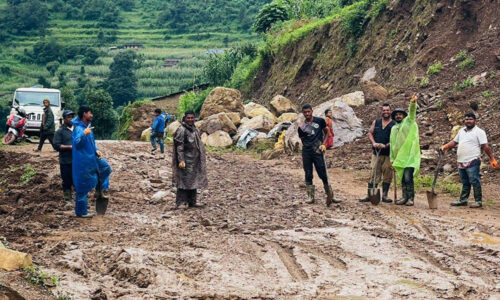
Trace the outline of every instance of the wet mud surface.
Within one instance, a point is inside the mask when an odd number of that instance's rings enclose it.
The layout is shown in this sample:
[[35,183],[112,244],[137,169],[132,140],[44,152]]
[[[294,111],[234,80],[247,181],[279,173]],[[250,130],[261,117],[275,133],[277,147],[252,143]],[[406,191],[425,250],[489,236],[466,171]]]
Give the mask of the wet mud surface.
[[[330,169],[330,177],[336,196],[344,202],[326,209],[324,202],[325,195],[320,182],[316,182],[318,204],[306,205],[300,157],[288,157],[282,160],[260,161],[248,156],[229,154],[210,154],[208,160],[209,187],[198,194],[199,202],[207,205],[202,209],[173,209],[175,196],[171,184],[170,149],[165,156],[150,155],[148,143],[116,142],[100,142],[99,146],[113,168],[108,214],[88,220],[75,219],[72,208],[63,202],[56,154],[46,149],[40,154],[30,154],[31,146],[22,146],[26,154],[15,154],[9,149],[0,151],[2,179],[0,201],[0,236],[5,237],[11,248],[31,253],[34,261],[46,271],[59,277],[59,284],[51,293],[70,295],[75,299],[246,299],[250,298],[289,299],[337,298],[372,299],[416,298],[421,299],[498,299],[500,295],[500,210],[497,204],[478,210],[449,207],[450,197],[440,193],[440,208],[432,211],[428,209],[424,193],[418,194],[415,207],[401,207],[386,203],[376,207],[356,201],[366,192],[365,171]],[[28,184],[20,184],[19,179],[23,172],[14,168],[28,163],[38,171]],[[158,200],[151,198],[157,191],[167,191],[166,196]],[[20,286],[10,285],[26,299],[38,299],[34,296],[23,295]],[[7,286],[4,276],[0,276],[0,283]],[[492,184],[483,189],[499,189]],[[94,204],[92,200],[89,204],[94,211]]]

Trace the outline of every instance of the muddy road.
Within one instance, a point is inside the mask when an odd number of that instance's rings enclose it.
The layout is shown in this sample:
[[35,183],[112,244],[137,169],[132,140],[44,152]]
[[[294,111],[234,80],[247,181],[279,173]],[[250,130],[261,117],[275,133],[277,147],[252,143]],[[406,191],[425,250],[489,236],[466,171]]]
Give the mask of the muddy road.
[[[338,299],[389,299],[400,298],[437,299],[500,299],[500,208],[498,202],[479,210],[449,207],[450,197],[441,193],[439,210],[428,211],[424,193],[418,193],[415,207],[401,207],[385,204],[374,207],[369,204],[359,204],[356,199],[365,193],[367,172],[334,168],[330,170],[330,178],[337,197],[345,200],[342,204],[326,208],[321,184],[316,182],[318,203],[306,206],[300,157],[290,157],[286,160],[261,161],[249,156],[211,153],[208,158],[209,187],[199,193],[199,201],[206,204],[206,208],[173,210],[175,196],[171,187],[171,167],[170,150],[165,156],[150,154],[148,143],[120,142],[98,142],[99,146],[113,168],[108,215],[87,220],[74,219],[72,207],[65,206],[59,186],[57,155],[46,146],[42,154],[31,154],[32,145],[20,147],[27,152],[21,155],[10,152],[21,148],[0,149],[2,176],[0,202],[0,233],[14,249],[31,253],[35,261],[44,271],[59,276],[59,285],[51,289],[50,293],[70,296],[74,299],[218,299],[232,298],[305,299],[319,298]],[[20,275],[0,273],[0,283],[9,286],[27,299],[41,299],[16,279]],[[38,172],[26,185],[19,179],[25,171],[15,168],[29,163]],[[490,183],[483,188],[498,199],[498,187]],[[154,199],[153,195],[160,190],[167,193],[162,199]]]

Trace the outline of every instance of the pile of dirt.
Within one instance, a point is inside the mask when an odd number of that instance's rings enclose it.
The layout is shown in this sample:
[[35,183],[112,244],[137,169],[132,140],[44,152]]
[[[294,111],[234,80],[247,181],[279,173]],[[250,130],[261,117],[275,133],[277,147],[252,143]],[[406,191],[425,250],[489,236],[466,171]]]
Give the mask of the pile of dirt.
[[[343,32],[343,24],[337,20],[315,29],[302,40],[279,51],[271,65],[266,65],[259,71],[249,96],[255,102],[266,104],[277,94],[285,95],[298,106],[308,102],[315,105],[347,93],[362,89],[361,79],[367,70],[375,70],[377,74],[371,79],[386,88],[388,92],[387,102],[393,106],[407,109],[411,93],[419,93],[418,123],[420,127],[421,146],[422,150],[436,149],[451,139],[450,134],[453,126],[461,124],[464,112],[474,112],[478,117],[478,126],[486,130],[490,144],[497,155],[500,143],[500,59],[500,20],[497,15],[500,5],[499,1],[443,0],[439,1],[423,0],[418,1],[399,0],[390,2],[384,14],[371,20],[364,29],[364,34],[356,41],[356,54],[350,55],[348,48],[349,40]],[[367,168],[370,149],[367,137],[336,151],[339,155],[338,164],[348,167]],[[367,131],[374,119],[380,116],[381,101],[354,108],[357,116],[363,119],[364,126]],[[423,160],[423,172],[432,171],[435,161]],[[427,74],[428,68],[439,61],[442,68],[435,74]],[[454,155],[448,155],[445,162],[454,165]],[[498,181],[499,174],[488,177]],[[460,64],[467,59],[469,64]]]
[[157,107],[153,102],[149,101],[137,101],[124,108],[124,110],[120,119],[120,125],[118,130],[118,134],[119,138],[128,140],[141,141],[141,133],[146,129],[152,125],[154,118],[154,111]]

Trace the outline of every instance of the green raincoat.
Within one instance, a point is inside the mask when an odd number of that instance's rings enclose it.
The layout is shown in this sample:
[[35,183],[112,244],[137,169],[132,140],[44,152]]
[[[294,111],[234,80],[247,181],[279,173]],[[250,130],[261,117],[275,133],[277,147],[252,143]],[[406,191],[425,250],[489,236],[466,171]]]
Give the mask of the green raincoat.
[[401,123],[398,123],[392,127],[390,138],[390,160],[397,174],[398,181],[401,182],[404,168],[410,167],[414,167],[414,176],[418,175],[420,167],[420,163],[421,157],[419,141],[419,130],[416,121],[416,113],[417,103],[410,103],[409,108],[409,113],[407,117],[403,119]]

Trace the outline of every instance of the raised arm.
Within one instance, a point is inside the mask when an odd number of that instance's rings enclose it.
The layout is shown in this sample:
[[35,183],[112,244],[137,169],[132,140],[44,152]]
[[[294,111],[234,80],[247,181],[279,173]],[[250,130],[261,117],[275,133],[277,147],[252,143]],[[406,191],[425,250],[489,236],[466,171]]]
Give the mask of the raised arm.
[[415,94],[411,96],[411,98],[409,108],[409,113],[408,118],[413,121],[417,120],[416,119],[417,100],[417,96]]

